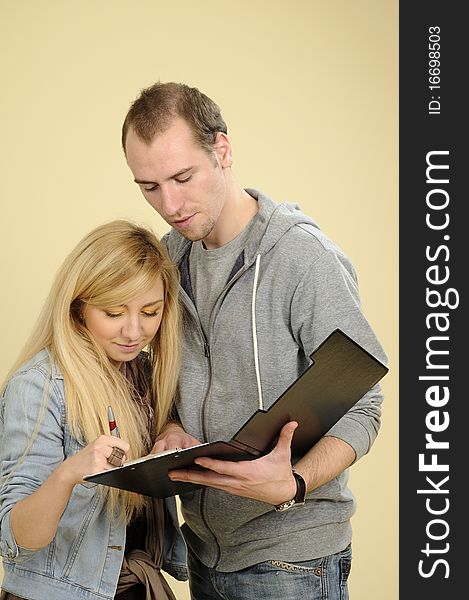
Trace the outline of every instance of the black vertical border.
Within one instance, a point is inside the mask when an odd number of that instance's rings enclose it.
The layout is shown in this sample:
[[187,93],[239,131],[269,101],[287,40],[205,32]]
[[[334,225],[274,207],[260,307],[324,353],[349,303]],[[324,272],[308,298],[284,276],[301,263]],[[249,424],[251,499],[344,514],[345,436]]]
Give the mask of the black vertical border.
[[[465,598],[465,572],[468,568],[466,557],[469,528],[465,487],[467,458],[469,385],[465,376],[469,371],[467,296],[469,230],[464,209],[469,198],[466,189],[468,123],[464,89],[468,70],[468,27],[462,13],[464,3],[454,1],[412,0],[399,3],[399,157],[400,289],[399,364],[400,466],[399,591],[401,600]],[[439,43],[440,89],[430,90],[431,61],[431,43]],[[431,463],[433,453],[437,464],[448,466],[448,471],[429,471],[419,468],[419,454],[425,454],[424,464]],[[427,153],[439,151],[448,154],[434,154],[429,159],[433,164],[448,165],[448,170],[436,169],[429,172],[430,178],[449,181],[427,182]],[[446,386],[449,394],[446,404],[431,406],[427,394],[431,386],[436,386],[438,398],[443,400]],[[430,307],[428,302],[439,303],[437,293],[427,297],[428,290],[439,292],[454,308],[442,306]],[[432,440],[449,444],[448,448],[428,449],[426,435],[432,434]],[[448,380],[422,380],[420,376],[447,375]],[[427,218],[434,225],[448,225],[440,230],[428,226]],[[440,332],[432,315],[439,312]],[[429,356],[429,349],[448,353]],[[429,369],[427,362],[428,357],[437,368]],[[430,430],[438,425],[443,429],[437,433]]]

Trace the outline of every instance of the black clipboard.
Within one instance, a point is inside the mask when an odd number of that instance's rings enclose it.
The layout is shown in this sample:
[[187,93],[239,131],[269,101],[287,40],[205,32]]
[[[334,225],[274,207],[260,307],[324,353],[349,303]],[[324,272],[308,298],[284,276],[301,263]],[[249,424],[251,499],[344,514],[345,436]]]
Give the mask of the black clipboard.
[[266,410],[258,410],[248,419],[231,440],[210,442],[185,449],[171,450],[129,461],[116,468],[85,476],[84,480],[160,498],[189,492],[202,486],[190,483],[171,481],[167,475],[169,470],[181,468],[201,468],[193,463],[195,458],[204,456],[228,460],[252,460],[268,453],[275,445],[282,427],[289,421],[298,421],[292,443],[292,464],[298,460],[366,393],[388,372],[388,368],[341,330],[336,328],[311,355],[312,363],[296,381]]

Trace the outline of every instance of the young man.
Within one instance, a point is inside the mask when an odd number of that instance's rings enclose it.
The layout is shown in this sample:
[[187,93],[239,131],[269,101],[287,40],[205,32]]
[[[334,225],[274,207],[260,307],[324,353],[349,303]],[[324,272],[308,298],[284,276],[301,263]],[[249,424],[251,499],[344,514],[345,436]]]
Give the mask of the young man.
[[[340,328],[383,362],[387,359],[361,309],[355,273],[345,254],[295,205],[277,204],[259,191],[242,188],[233,177],[231,144],[218,106],[198,90],[179,83],[158,83],[143,91],[127,112],[121,138],[127,162],[146,200],[173,229],[164,238],[173,260],[179,265],[184,309],[183,353],[177,423],[170,424],[154,446],[154,451],[230,438],[258,408],[268,408],[310,363],[309,356],[334,329]],[[339,600],[348,598],[347,581],[351,563],[351,519],[356,501],[347,486],[347,468],[369,450],[379,430],[382,394],[376,385],[291,469],[290,445],[297,423],[286,424],[272,453],[253,461],[232,462],[201,458],[196,461],[208,470],[179,470],[170,476],[176,480],[201,483],[207,487],[181,496],[185,535],[189,548],[190,587],[193,599],[255,599],[296,600],[300,598]]]

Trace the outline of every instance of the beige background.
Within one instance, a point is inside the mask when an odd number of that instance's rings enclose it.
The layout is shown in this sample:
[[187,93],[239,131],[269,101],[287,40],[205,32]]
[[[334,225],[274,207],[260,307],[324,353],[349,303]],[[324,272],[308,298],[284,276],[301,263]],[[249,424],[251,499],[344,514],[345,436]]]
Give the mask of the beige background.
[[[24,341],[49,288],[55,269],[81,236],[100,223],[118,217],[130,217],[163,233],[168,228],[145,203],[132,179],[120,149],[120,126],[127,108],[140,89],[159,79],[186,82],[202,89],[220,104],[231,135],[237,179],[245,186],[258,187],[276,199],[297,201],[348,254],[357,268],[365,311],[389,355],[391,371],[382,384],[386,395],[382,431],[370,455],[352,469],[351,484],[359,505],[354,519],[354,559],[350,583],[352,600],[394,600],[397,596],[398,447],[397,441],[397,216],[397,0],[280,0],[222,2],[212,0],[159,2],[155,0],[0,0],[1,162],[0,194],[2,226],[0,241],[1,318],[0,379],[5,374]],[[171,582],[179,600],[188,599],[187,585]]]

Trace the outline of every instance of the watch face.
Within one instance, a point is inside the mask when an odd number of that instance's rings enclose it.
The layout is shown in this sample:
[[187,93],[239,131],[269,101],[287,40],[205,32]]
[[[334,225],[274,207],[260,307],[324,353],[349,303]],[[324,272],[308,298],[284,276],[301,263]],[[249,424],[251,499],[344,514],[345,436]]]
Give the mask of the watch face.
[[274,509],[279,512],[281,512],[287,510],[296,504],[295,499],[293,499],[291,500],[278,505],[274,505]]

